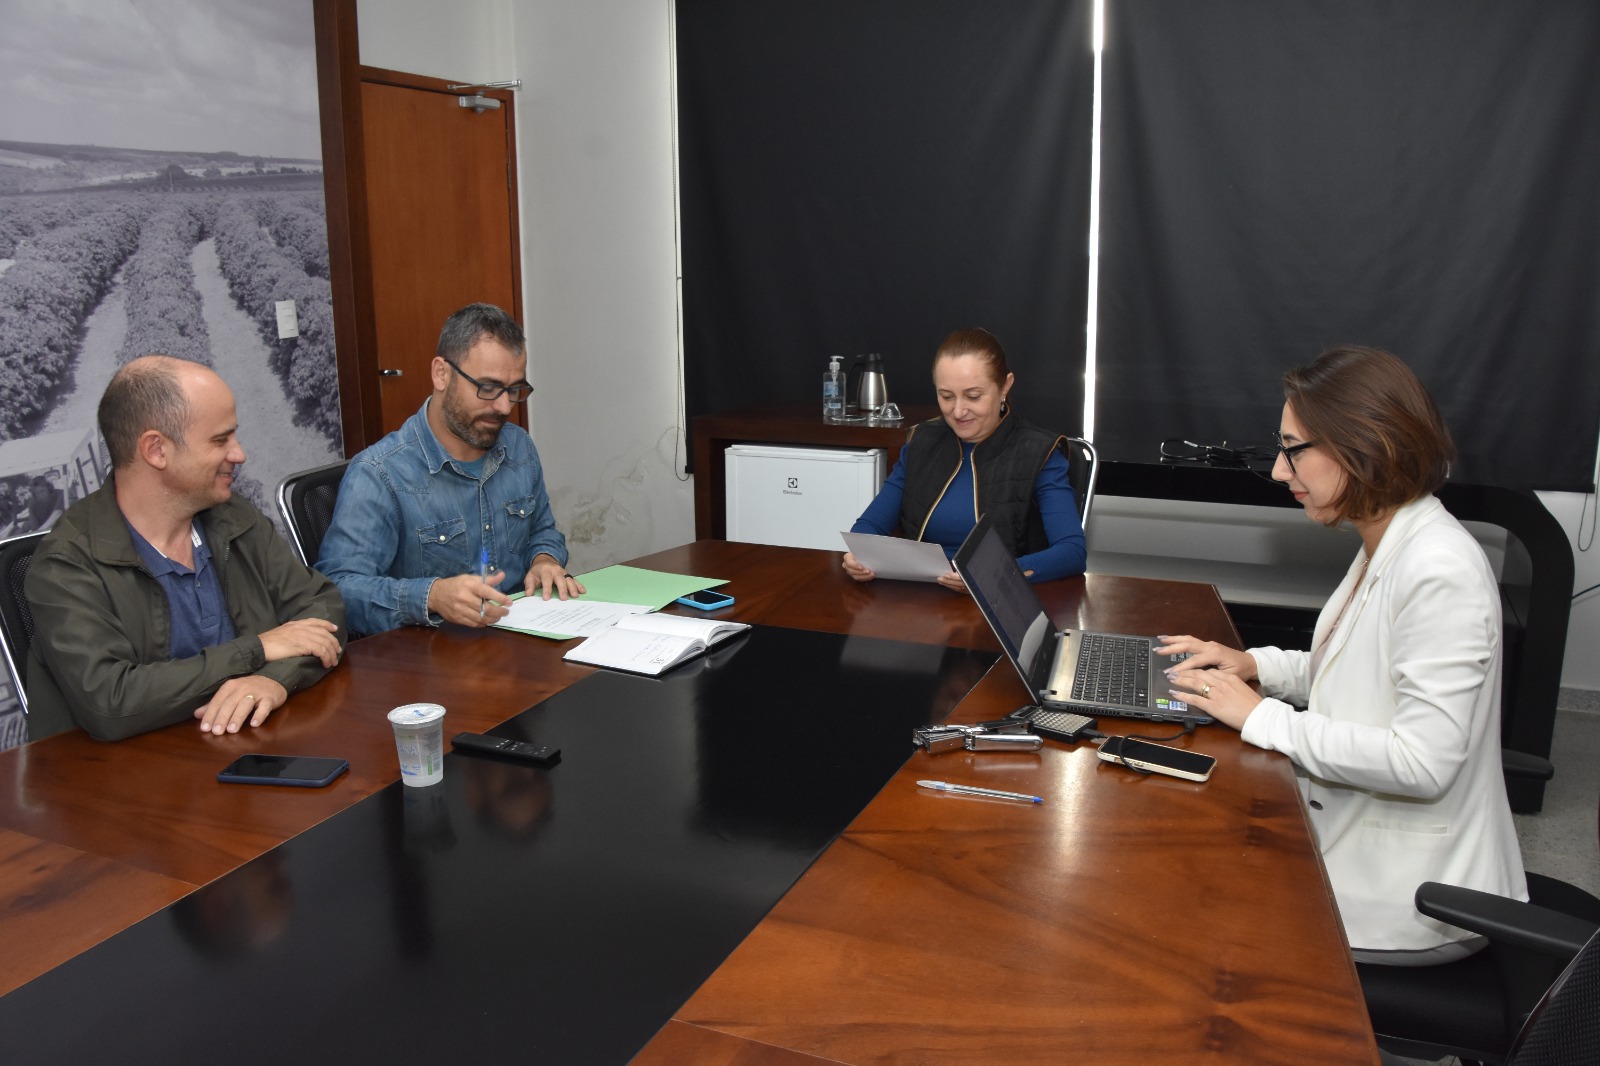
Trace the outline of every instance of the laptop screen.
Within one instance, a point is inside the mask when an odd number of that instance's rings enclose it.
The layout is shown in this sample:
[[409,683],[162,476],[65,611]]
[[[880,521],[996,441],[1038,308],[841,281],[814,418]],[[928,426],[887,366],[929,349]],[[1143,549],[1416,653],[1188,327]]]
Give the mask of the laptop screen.
[[977,524],[955,556],[956,565],[974,598],[986,616],[1008,655],[1030,685],[1035,683],[1038,670],[1049,670],[1048,658],[1054,653],[1053,626],[1042,604],[988,520],[985,516]]

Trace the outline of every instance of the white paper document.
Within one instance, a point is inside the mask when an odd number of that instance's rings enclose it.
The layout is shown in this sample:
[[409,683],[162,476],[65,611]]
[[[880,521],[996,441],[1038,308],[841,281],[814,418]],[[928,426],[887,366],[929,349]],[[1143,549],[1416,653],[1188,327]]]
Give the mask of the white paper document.
[[553,596],[548,601],[537,595],[525,595],[513,601],[507,615],[493,624],[497,627],[556,638],[586,637],[610,628],[620,617],[650,612],[651,608],[641,605],[585,600],[561,600]]
[[750,624],[722,620],[689,618],[674,615],[652,614],[648,616],[621,618],[611,627],[569,650],[563,658],[567,660],[649,675],[657,675],[680,663],[705,653],[712,646],[750,629]]
[[921,581],[937,581],[940,576],[952,572],[952,566],[942,547],[936,543],[861,533],[843,532],[842,536],[849,550],[860,563],[875,572],[878,578]]

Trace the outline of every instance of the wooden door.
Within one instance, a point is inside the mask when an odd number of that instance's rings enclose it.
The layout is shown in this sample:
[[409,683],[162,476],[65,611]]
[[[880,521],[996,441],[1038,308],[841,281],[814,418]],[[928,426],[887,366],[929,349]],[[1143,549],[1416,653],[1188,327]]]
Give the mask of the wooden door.
[[[480,301],[498,305],[521,321],[519,250],[511,92],[487,89],[480,94],[501,101],[501,108],[478,113],[458,104],[458,97],[472,92],[448,89],[446,81],[363,67],[360,91],[377,368],[383,432],[392,431],[417,410],[431,390],[428,369],[444,319],[463,305]],[[527,425],[524,406],[512,412],[519,424]]]

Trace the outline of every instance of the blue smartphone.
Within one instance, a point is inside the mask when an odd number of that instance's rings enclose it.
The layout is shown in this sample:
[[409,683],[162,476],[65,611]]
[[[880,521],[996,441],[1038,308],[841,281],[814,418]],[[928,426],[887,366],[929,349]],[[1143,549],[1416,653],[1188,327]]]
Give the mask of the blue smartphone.
[[345,759],[247,754],[240,757],[218,774],[218,780],[225,783],[248,783],[305,787],[323,787],[348,770],[348,763]]
[[698,609],[708,611],[718,609],[732,605],[735,601],[734,597],[716,590],[708,589],[692,593],[678,598],[675,602]]

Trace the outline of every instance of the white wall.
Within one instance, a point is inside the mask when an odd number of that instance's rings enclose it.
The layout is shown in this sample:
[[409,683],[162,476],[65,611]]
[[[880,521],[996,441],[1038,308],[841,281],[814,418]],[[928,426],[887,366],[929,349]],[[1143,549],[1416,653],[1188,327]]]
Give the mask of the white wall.
[[363,63],[440,77],[486,80],[523,79],[516,103],[525,325],[529,336],[532,428],[545,468],[557,521],[568,538],[573,570],[581,572],[693,539],[692,484],[681,473],[688,449],[680,434],[671,136],[669,0],[467,0],[447,5],[417,0],[360,0],[359,33]]
[[669,0],[516,0],[511,38],[525,85],[517,103],[526,313],[533,367],[532,423],[552,472],[553,503],[577,564],[589,568],[693,540],[692,483],[681,474],[688,451],[680,430],[670,78]]
[[510,72],[514,62],[507,29],[511,0],[379,0],[358,0],[357,19],[361,62],[366,65],[440,78],[479,82],[509,80],[517,76]]
[[[1575,570],[1574,592],[1600,583],[1600,539],[1595,538],[1597,497],[1573,493],[1539,492],[1538,496],[1564,528],[1573,547]],[[1600,598],[1600,589],[1574,601],[1569,620],[1569,628],[1561,683],[1567,687],[1600,690]],[[1580,540],[1589,544],[1588,551],[1580,551]],[[1580,539],[1580,514],[1582,523]]]

